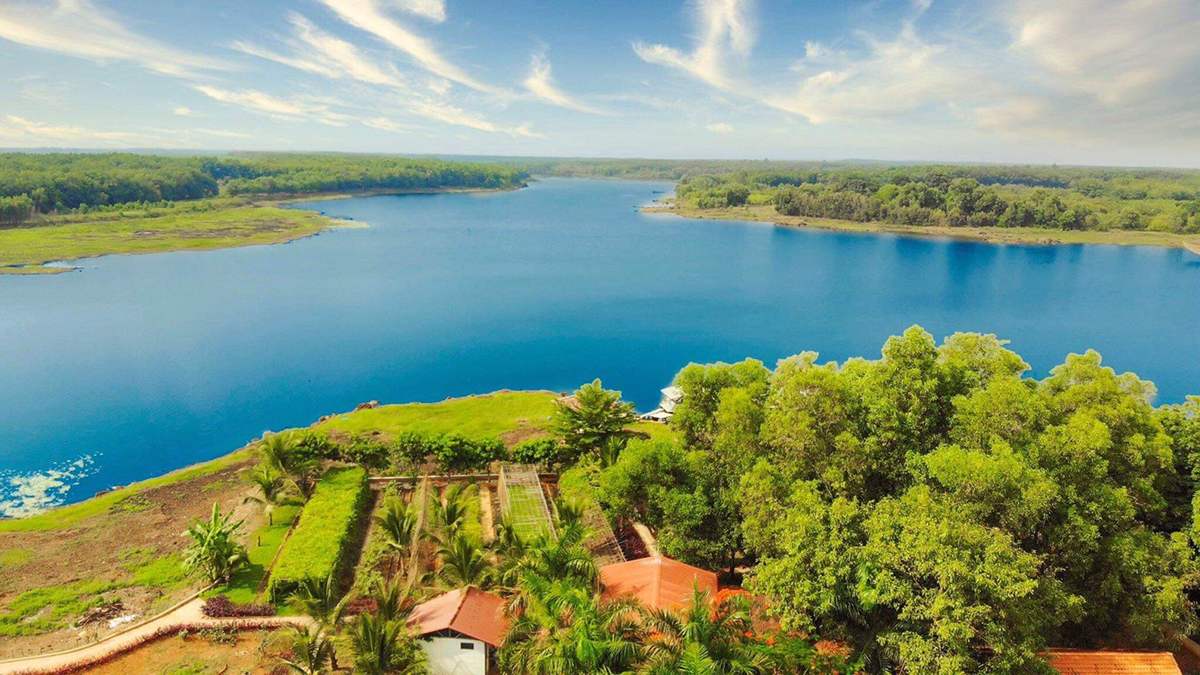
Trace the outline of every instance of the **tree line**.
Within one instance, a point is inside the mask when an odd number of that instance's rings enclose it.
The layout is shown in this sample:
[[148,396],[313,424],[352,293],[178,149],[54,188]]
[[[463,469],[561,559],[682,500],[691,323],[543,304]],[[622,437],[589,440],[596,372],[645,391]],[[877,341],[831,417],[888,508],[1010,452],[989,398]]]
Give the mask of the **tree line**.
[[519,168],[498,165],[371,155],[303,154],[245,154],[202,157],[107,153],[0,153],[0,225],[19,225],[40,214],[113,208],[145,208],[171,202],[202,199],[224,194],[238,195],[287,193],[291,194],[378,189],[509,188],[522,185],[528,175]]
[[681,203],[699,208],[721,208],[755,204],[773,205],[779,214],[866,222],[879,221],[906,225],[969,227],[1032,227],[1058,229],[1147,229],[1185,233],[1200,232],[1200,172],[1181,170],[1103,169],[1045,167],[900,166],[871,168],[851,167],[786,171],[739,171],[683,177],[675,191]]
[[1200,477],[1200,399],[1155,408],[1153,384],[1103,366],[1097,352],[1070,356],[1041,381],[1024,376],[1030,366],[992,335],[954,334],[940,344],[918,326],[886,341],[880,359],[822,363],[812,351],[781,361],[773,371],[754,359],[734,364],[689,365],[674,380],[685,393],[672,421],[680,441],[632,441],[611,465],[586,469],[598,499],[612,514],[642,521],[656,529],[664,553],[738,578],[763,597],[784,628],[852,644],[872,672],[1043,672],[1046,663],[1037,655],[1047,647],[1165,648],[1197,627],[1196,601],[1200,598],[1196,478]]

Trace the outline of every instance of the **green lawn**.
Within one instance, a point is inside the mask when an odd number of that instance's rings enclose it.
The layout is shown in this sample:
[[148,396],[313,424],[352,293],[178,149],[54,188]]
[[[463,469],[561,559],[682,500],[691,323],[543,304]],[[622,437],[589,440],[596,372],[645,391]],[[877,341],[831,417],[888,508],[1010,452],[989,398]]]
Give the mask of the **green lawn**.
[[287,504],[276,507],[273,514],[273,524],[264,524],[250,539],[247,549],[249,563],[235,574],[230,583],[216,592],[228,597],[233,603],[244,604],[260,601],[259,589],[264,583],[270,565],[284,540],[286,534],[303,508],[297,504]]
[[509,485],[507,492],[509,507],[507,518],[517,533],[524,541],[529,541],[538,536],[549,534],[550,530],[548,516],[542,507],[540,488],[522,485]]
[[74,526],[89,518],[105,514],[115,507],[119,511],[122,507],[120,503],[137,505],[136,495],[150,489],[179,483],[215,473],[251,459],[251,450],[240,450],[214,460],[184,468],[158,477],[135,483],[123,488],[74,504],[57,508],[34,516],[18,519],[0,520],[0,533],[59,530]]
[[435,434],[454,432],[473,438],[497,437],[508,432],[525,431],[532,435],[544,433],[555,408],[554,402],[558,395],[547,391],[505,392],[451,399],[436,403],[417,403],[390,405],[338,415],[321,425],[322,429],[355,434],[377,431],[392,435],[407,431]]
[[109,220],[113,214],[96,214],[96,220],[18,228],[0,229],[0,273],[54,272],[66,269],[36,267],[45,262],[76,259],[111,254],[133,254],[188,250],[205,250],[250,245],[279,243],[314,234],[332,225],[333,221],[315,212],[274,207],[244,205],[204,211],[183,210],[163,216]]

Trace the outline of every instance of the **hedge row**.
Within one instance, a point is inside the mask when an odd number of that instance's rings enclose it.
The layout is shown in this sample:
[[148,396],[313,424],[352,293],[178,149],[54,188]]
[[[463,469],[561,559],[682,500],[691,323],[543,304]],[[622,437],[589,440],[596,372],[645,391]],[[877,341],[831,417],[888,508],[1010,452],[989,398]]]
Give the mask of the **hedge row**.
[[347,562],[348,549],[364,510],[369,494],[366,471],[358,467],[330,470],[319,482],[314,493],[305,506],[295,530],[286,543],[272,573],[268,587],[270,597],[276,601],[294,591],[304,579],[324,580],[331,575],[338,576]]

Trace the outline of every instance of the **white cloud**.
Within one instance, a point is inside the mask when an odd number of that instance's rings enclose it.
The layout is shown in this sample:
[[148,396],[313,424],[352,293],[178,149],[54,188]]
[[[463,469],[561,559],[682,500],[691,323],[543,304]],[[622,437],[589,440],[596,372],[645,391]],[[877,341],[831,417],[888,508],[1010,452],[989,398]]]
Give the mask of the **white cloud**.
[[344,126],[355,118],[348,115],[331,110],[327,104],[320,102],[295,98],[287,99],[276,97],[257,90],[229,90],[207,85],[194,85],[195,90],[217,101],[275,117],[289,119],[309,119],[331,126]]
[[407,12],[439,23],[445,21],[446,17],[446,9],[444,0],[393,0],[396,7]]
[[[1086,93],[1107,104],[1119,103],[1181,75],[1196,76],[1200,68],[1200,4],[1194,0],[1057,0],[1051,3],[1032,0],[1020,0],[1011,6],[1005,18],[1014,36],[1013,49],[1046,70],[1056,85]],[[1194,99],[1195,89],[1188,94]]]
[[35,121],[15,115],[7,115],[0,119],[0,138],[25,144],[69,144],[82,146],[99,144],[104,145],[146,143],[155,140],[145,135],[133,132],[96,130],[72,125],[59,125]]
[[542,135],[532,131],[528,125],[522,125],[514,127],[506,127],[498,125],[484,118],[468,112],[454,105],[444,102],[427,100],[413,102],[408,109],[412,113],[425,118],[447,124],[465,127],[481,131],[505,133],[515,136],[521,136],[541,139]]
[[362,120],[362,123],[366,126],[377,129],[392,132],[406,132],[411,130],[411,127],[407,126],[385,117],[375,117]]
[[498,95],[507,95],[503,90],[478,80],[444,58],[429,40],[409,30],[388,16],[376,0],[320,0],[335,12],[343,21],[375,36],[406,54],[430,73],[478,91]]
[[554,84],[551,71],[551,65],[543,54],[535,54],[532,59],[530,73],[524,81],[525,88],[538,98],[560,107],[581,112],[593,114],[605,114],[598,109],[587,105],[562,91]]
[[177,116],[189,117],[195,115],[194,111],[186,106],[177,106],[172,109],[172,113]]
[[202,71],[227,69],[227,65],[217,60],[183,51],[128,29],[114,17],[96,7],[88,0],[62,0],[35,3],[6,0],[0,6],[0,37],[20,44],[101,62],[118,61],[132,62],[154,72],[171,76],[194,77]]
[[797,87],[791,92],[764,96],[765,102],[779,109],[800,115],[815,124],[833,121],[889,116],[913,110],[932,103],[940,103],[982,95],[980,80],[986,80],[986,73],[966,69],[959,55],[950,56],[947,46],[927,42],[919,36],[911,23],[906,23],[895,39],[884,41],[865,36],[867,50],[863,56],[856,58],[844,54],[835,55],[821,45],[808,45],[805,53],[817,56],[813,62],[806,58],[792,67],[803,76]]
[[638,57],[647,62],[679,69],[708,84],[723,89],[730,89],[733,85],[726,71],[726,62],[730,51],[742,56],[748,55],[756,39],[755,31],[751,19],[751,0],[698,0],[696,20],[700,32],[693,52],[686,54],[675,48],[660,44],[634,43],[633,48]]
[[709,131],[718,134],[728,134],[734,132],[735,128],[731,124],[724,122],[709,123],[704,127]]

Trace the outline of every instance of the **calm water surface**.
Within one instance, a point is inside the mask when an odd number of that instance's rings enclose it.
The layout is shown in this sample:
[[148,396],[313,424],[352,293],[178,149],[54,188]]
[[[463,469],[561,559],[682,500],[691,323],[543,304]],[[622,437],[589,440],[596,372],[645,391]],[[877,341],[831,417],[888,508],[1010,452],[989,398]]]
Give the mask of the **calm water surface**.
[[918,322],[939,337],[955,331],[993,332],[1009,339],[1040,376],[1070,352],[1097,347],[1110,365],[1156,381],[1163,402],[1199,391],[1200,258],[1179,250],[1100,246],[1025,247],[781,229],[761,224],[684,220],[636,211],[671,185],[653,182],[546,180],[514,193],[369,197],[301,205],[370,224],[371,228],[339,230],[290,244],[212,252],[110,257],[85,262],[83,272],[47,277],[0,277],[0,512],[43,495],[72,502],[105,488],[223,454],[268,429],[307,424],[322,414],[349,409],[362,400],[425,401],[504,388],[569,389],[597,375],[645,409],[655,405],[658,391],[687,362],[757,357],[767,362],[810,348],[828,359],[877,354],[884,338]]

